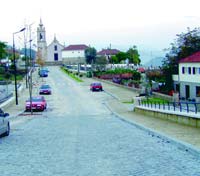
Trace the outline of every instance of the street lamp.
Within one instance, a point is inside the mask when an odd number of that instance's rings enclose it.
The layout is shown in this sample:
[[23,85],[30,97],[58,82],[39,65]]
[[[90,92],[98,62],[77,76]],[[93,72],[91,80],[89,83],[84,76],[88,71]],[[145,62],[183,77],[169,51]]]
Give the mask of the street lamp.
[[15,87],[15,91],[16,105],[18,105],[18,100],[17,85],[17,79],[16,75],[17,77],[16,73],[17,75],[16,63],[15,52],[15,48],[14,35],[21,32],[25,30],[27,28],[22,28],[22,29],[18,31],[13,33],[13,54],[14,68],[14,73]]

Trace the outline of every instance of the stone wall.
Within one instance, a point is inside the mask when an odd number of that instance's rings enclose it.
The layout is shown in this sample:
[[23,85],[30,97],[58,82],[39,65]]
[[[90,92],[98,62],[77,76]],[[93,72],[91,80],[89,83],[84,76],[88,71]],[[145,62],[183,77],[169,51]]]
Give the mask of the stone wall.
[[150,116],[162,119],[171,121],[181,124],[195,127],[200,128],[200,118],[194,117],[178,114],[174,114],[166,113],[158,111],[153,110],[149,110],[137,107],[135,107],[134,110],[135,112],[148,116]]

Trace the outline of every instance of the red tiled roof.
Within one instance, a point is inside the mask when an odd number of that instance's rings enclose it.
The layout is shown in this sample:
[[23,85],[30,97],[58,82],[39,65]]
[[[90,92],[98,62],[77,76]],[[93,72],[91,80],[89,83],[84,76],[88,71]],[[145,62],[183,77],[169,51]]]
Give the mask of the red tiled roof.
[[138,68],[138,72],[142,73],[146,71],[145,70],[143,67],[139,67],[141,68]]
[[96,54],[98,55],[115,55],[120,52],[119,50],[115,49],[105,49],[101,50],[101,51]]
[[200,51],[195,53],[194,54],[182,59],[180,59],[179,63],[185,63],[196,62],[200,62]]
[[81,45],[70,45],[64,48],[63,50],[65,51],[78,50],[84,50],[88,48],[88,46],[83,44],[79,44]]

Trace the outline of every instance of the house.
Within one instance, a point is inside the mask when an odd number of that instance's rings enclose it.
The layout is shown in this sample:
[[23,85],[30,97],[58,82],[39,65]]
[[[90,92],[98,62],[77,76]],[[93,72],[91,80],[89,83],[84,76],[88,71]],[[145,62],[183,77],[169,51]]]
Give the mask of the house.
[[119,50],[115,49],[103,49],[97,53],[97,56],[105,56],[108,61],[110,60],[111,56],[114,56],[120,52]]
[[83,44],[79,44],[77,45],[70,45],[66,47],[62,50],[62,58],[63,64],[71,64],[86,63],[85,55],[85,51],[88,47],[87,45]]
[[180,96],[180,98],[185,99],[187,99],[199,101],[200,95],[200,51],[198,52],[197,52],[192,55],[182,59],[179,62],[179,71],[178,75],[173,75],[174,86],[174,90],[179,92]]

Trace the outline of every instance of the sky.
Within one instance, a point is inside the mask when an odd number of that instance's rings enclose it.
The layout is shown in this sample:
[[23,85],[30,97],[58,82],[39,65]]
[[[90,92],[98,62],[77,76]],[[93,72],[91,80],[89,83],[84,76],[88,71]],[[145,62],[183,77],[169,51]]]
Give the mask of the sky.
[[[85,44],[94,47],[99,51],[103,48],[107,48],[109,47],[118,49],[122,51],[126,51],[135,44],[139,51],[143,63],[154,57],[162,56],[164,49],[169,48],[171,43],[177,38],[176,35],[187,31],[187,27],[193,29],[200,26],[200,15],[199,10],[200,4],[200,0],[113,0],[58,0],[54,1],[40,0],[7,0],[1,2],[0,18],[1,20],[0,37],[0,41],[4,41],[11,45],[13,33],[23,28],[25,24],[31,24],[32,32],[32,36],[36,44],[36,30],[41,18],[46,30],[47,45],[51,43],[55,35],[61,44],[67,45],[74,44]],[[21,33],[15,35],[15,43],[17,47],[23,47],[23,34]]]

